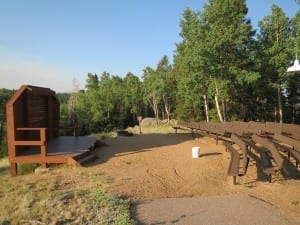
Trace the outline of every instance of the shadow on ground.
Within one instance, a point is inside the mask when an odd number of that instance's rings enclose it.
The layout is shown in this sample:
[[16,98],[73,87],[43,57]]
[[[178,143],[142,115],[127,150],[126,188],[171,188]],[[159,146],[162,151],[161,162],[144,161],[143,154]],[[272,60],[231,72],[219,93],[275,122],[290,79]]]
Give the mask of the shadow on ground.
[[178,134],[174,134],[168,133],[170,134],[145,134],[130,136],[123,136],[112,138],[106,138],[105,141],[106,146],[103,146],[94,150],[94,154],[98,155],[98,159],[88,165],[91,166],[108,161],[110,158],[122,156],[131,154],[135,154],[148,151],[152,151],[155,149],[153,148],[168,146],[176,145],[189,140],[193,139],[191,135],[183,133]]
[[286,179],[300,179],[300,172],[297,168],[295,164],[292,163],[292,162],[285,158],[283,164],[281,171],[281,172]]
[[[284,179],[300,179],[300,172],[295,165],[288,160],[289,159],[284,158],[284,160],[282,168],[280,171],[276,171],[279,173],[283,176]],[[248,154],[254,163],[251,165],[248,166],[255,166],[257,171],[257,180],[267,182],[269,178],[268,177],[263,171],[261,161],[259,157],[257,155],[250,151],[248,151]],[[275,175],[272,179],[272,181],[279,179],[277,178],[279,177]]]

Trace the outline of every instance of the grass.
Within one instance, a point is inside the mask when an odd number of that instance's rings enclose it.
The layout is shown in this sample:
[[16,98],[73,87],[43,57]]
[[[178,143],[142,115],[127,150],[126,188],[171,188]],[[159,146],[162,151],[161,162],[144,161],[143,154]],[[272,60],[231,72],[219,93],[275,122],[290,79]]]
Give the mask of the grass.
[[92,134],[92,136],[93,136],[105,143],[105,139],[109,137],[115,137],[116,135],[116,133],[114,132],[103,132],[99,133]]
[[34,170],[37,166],[36,164],[28,163],[21,163],[19,164],[18,165],[18,170],[17,168],[18,174],[19,175],[29,174],[34,172]]
[[9,162],[7,157],[3,158],[0,158],[0,177],[4,175],[9,174],[10,168]]
[[[36,175],[32,172],[36,165],[32,164],[20,164],[18,168],[19,174],[26,174],[15,177],[10,177],[9,172],[9,163],[7,158],[0,159],[0,224],[47,224],[51,225],[64,224],[94,224],[131,225],[136,223],[131,219],[130,210],[130,202],[118,195],[108,192],[106,186],[106,178],[98,172],[90,168],[86,168],[70,166],[59,166],[51,167],[50,171],[44,174]],[[165,124],[157,126],[148,126],[141,130],[146,133],[174,133],[173,128]],[[102,133],[94,135],[104,141],[105,137],[113,137],[116,133]],[[127,128],[127,130],[134,133],[139,133],[139,127]]]
[[[103,175],[85,168],[77,167],[64,166],[54,168],[46,174],[38,175],[31,174],[14,177],[10,177],[8,174],[0,176],[0,224],[69,224],[100,224],[131,225],[135,224],[130,215],[130,202],[115,194],[107,192],[105,185],[106,181]],[[1,163],[0,168],[7,164]]]
[[[148,125],[142,126],[141,130],[143,134],[148,133],[175,133],[175,131],[172,127],[171,125],[165,123],[161,123],[161,124],[153,126],[154,125]],[[139,126],[134,126],[136,127],[131,127],[127,128],[128,131],[133,133],[135,134],[139,134]]]

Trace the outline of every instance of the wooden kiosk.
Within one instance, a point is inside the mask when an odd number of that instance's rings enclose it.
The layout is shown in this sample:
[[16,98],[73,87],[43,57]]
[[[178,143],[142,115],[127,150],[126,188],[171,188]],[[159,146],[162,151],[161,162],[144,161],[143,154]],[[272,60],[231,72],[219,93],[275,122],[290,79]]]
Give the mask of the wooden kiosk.
[[97,140],[95,137],[81,136],[77,137],[71,136],[59,136],[60,122],[60,105],[54,91],[48,88],[25,85],[20,87],[6,104],[7,116],[7,128],[8,148],[11,171],[12,176],[17,175],[17,163],[36,163],[40,164],[44,167],[51,163],[75,164],[79,164],[92,156],[91,150],[96,146]]

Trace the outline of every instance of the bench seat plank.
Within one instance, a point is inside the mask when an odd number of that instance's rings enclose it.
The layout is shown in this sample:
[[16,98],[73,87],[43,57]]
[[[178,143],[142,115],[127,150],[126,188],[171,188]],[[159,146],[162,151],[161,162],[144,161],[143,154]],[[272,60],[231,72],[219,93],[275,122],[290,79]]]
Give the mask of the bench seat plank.
[[276,174],[276,172],[271,160],[271,157],[267,149],[263,147],[257,146],[253,140],[252,140],[245,141],[249,147],[250,148],[254,149],[259,155],[260,157],[260,161],[262,169],[262,171],[268,176],[268,180],[270,184],[271,183],[272,177],[272,175]]
[[284,161],[283,157],[280,154],[274,143],[273,143],[270,141],[257,135],[253,135],[252,138],[255,142],[260,144],[270,151],[271,154],[279,169],[279,170],[282,169],[282,168]]
[[232,133],[231,138],[232,141],[239,146],[242,151],[243,167],[243,175],[245,175],[247,171],[249,160],[247,146],[246,142],[238,136],[236,134]]
[[293,147],[297,149],[300,149],[300,141],[296,139],[292,138],[279,134],[275,134],[273,137],[274,139],[284,143]]
[[224,142],[224,144],[227,150],[231,153],[231,157],[228,169],[228,176],[233,176],[233,183],[236,184],[236,177],[239,176],[240,158],[240,156],[237,150],[233,148],[233,147],[230,143],[226,142]]

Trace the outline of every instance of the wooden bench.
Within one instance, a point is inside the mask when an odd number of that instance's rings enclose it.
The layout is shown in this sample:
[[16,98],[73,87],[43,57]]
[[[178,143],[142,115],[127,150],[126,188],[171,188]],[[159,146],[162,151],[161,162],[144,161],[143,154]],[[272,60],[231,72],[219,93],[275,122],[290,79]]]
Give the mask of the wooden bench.
[[282,133],[281,134],[285,135],[294,139],[300,141],[300,126],[295,124],[290,124],[284,123],[281,125],[282,129]]
[[242,136],[246,133],[245,131],[247,126],[248,126],[245,122],[235,121],[231,122],[225,122],[224,125],[225,123],[225,128],[227,132],[231,134],[234,133],[239,135]]
[[265,133],[273,135],[274,134],[281,134],[282,130],[282,125],[280,123],[270,122],[266,122],[265,130],[264,131]]
[[216,141],[217,146],[218,144],[218,140],[222,139],[226,141],[228,141],[228,137],[230,137],[230,135],[226,132],[225,127],[226,126],[222,123],[214,122],[208,122],[210,123],[205,122],[201,122],[200,125],[200,131],[201,131],[206,135],[213,137]]
[[268,180],[270,184],[272,181],[272,175],[275,175],[276,173],[276,172],[273,166],[271,161],[270,156],[267,150],[261,149],[259,153],[260,155],[262,165],[264,173],[266,173],[268,176]]
[[279,134],[275,134],[273,137],[273,138],[290,146],[296,149],[300,149],[300,140],[299,140],[292,138]]
[[274,168],[272,169],[273,165],[271,168],[272,163],[271,162],[271,157],[273,158],[277,166],[279,171],[281,170],[284,162],[284,160],[280,153],[279,152],[275,144],[265,138],[263,138],[257,135],[253,135],[252,138],[253,141],[260,144],[264,147],[265,150],[261,150],[260,153],[263,166],[266,173],[269,174],[269,182],[271,182],[271,175],[275,173],[273,172]]
[[260,157],[260,161],[263,171],[268,177],[269,184],[270,182],[271,184],[272,176],[273,175],[277,174],[276,173],[275,169],[271,161],[271,157],[266,148],[259,146],[257,146],[253,140],[247,140],[246,142],[249,150],[253,149],[258,153]]
[[252,138],[255,142],[259,143],[269,150],[269,151],[274,159],[274,160],[277,165],[279,169],[281,169],[284,161],[283,157],[281,155],[275,145],[275,144],[265,138],[263,138],[257,135],[253,135]]
[[237,182],[236,181],[236,177],[240,175],[239,173],[240,163],[240,155],[238,151],[228,142],[224,142],[224,144],[227,152],[228,150],[231,154],[231,157],[229,165],[227,174],[229,175],[227,176],[233,176],[233,182],[234,186]]
[[199,126],[200,126],[198,122],[190,122],[187,124],[187,128],[190,129],[191,132],[193,137],[196,137],[196,133],[197,134],[199,130]]
[[[187,122],[182,121],[178,121],[177,125],[172,127],[174,130],[175,128],[175,132],[177,135],[178,131],[179,130],[187,130],[187,131],[191,130],[189,127],[189,123]],[[192,133],[193,135],[193,130],[191,131]]]
[[174,129],[176,134],[178,133],[178,130],[190,130],[188,128],[180,126],[173,126],[172,128]]
[[290,148],[280,145],[280,148],[288,152],[288,158],[290,161],[290,156],[292,155],[296,161],[296,165],[297,169],[300,161],[300,151],[296,150],[299,149],[300,149],[300,142],[299,140],[284,136],[284,135],[279,134],[275,134],[273,137],[275,140],[279,142],[279,144],[283,144],[282,143],[287,145],[291,147]]
[[193,137],[197,134],[201,134],[213,137],[216,141],[216,144],[218,144],[218,140],[221,139],[226,140],[224,141],[229,141],[230,134],[226,131],[225,126],[223,123],[211,122],[187,122],[179,121],[176,126],[171,127],[175,129],[175,133],[177,133],[179,129],[186,130],[190,130],[191,132]]
[[259,135],[264,134],[266,127],[265,129],[266,125],[266,124],[262,122],[250,121],[249,120],[247,130],[250,135],[251,133],[251,135],[255,134]]
[[243,167],[243,175],[245,175],[246,174],[249,162],[248,152],[248,148],[246,142],[239,137],[235,134],[232,134],[231,136],[231,140],[240,147],[241,151],[242,151]]

